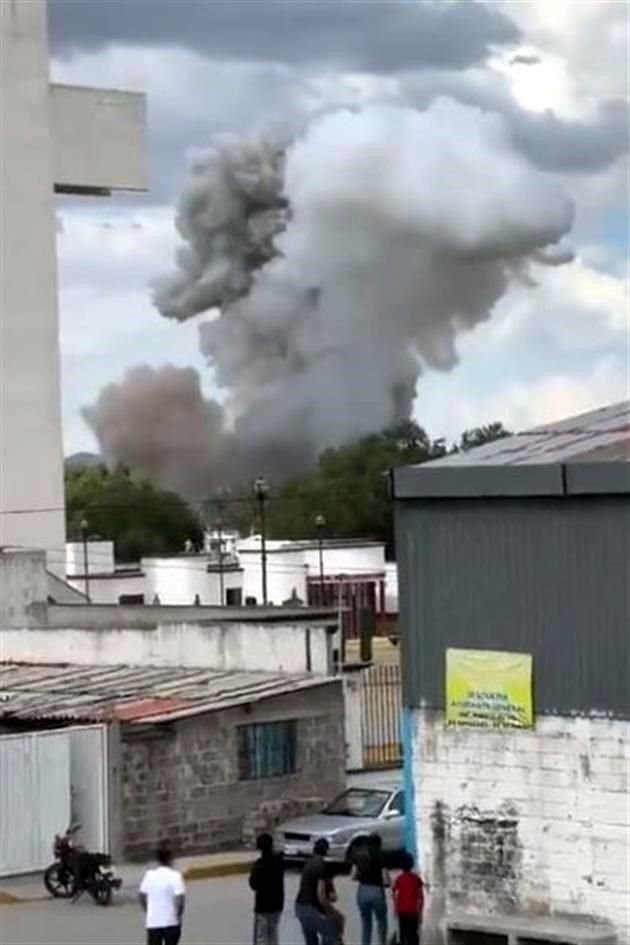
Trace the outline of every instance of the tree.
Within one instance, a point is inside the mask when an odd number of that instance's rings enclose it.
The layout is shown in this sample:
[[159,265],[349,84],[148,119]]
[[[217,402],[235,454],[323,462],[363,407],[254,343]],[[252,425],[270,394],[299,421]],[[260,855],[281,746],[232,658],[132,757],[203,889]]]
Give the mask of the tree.
[[314,518],[320,512],[326,519],[325,533],[327,537],[346,538],[371,538],[384,541],[390,550],[393,546],[393,520],[389,490],[389,471],[398,466],[422,462],[446,454],[444,441],[431,441],[426,432],[414,422],[409,421],[382,433],[367,436],[351,444],[324,452],[313,475],[287,482],[270,500],[269,532],[275,538],[309,538],[315,534]]
[[182,552],[188,539],[197,547],[203,543],[203,530],[198,516],[177,494],[157,488],[147,481],[135,478],[123,466],[111,472],[103,465],[91,468],[69,469],[65,474],[67,530],[70,540],[79,540],[81,536],[81,523],[84,518],[88,522],[89,534],[114,541],[116,558],[120,561],[136,561],[145,555]]
[[467,451],[471,449],[496,440],[504,438],[511,435],[511,431],[506,430],[501,422],[494,422],[487,425],[464,431],[456,448],[456,451]]
[[[322,513],[326,519],[325,537],[375,539],[385,542],[388,555],[394,552],[394,528],[392,504],[390,494],[389,471],[402,465],[418,464],[444,456],[449,451],[443,439],[432,440],[418,424],[411,420],[378,434],[370,435],[346,446],[325,451],[321,456],[317,467],[311,475],[285,483],[271,498],[269,512],[269,534],[275,538],[312,538],[316,535],[315,516]],[[500,422],[464,432],[459,442],[451,451],[463,450],[509,435]]]

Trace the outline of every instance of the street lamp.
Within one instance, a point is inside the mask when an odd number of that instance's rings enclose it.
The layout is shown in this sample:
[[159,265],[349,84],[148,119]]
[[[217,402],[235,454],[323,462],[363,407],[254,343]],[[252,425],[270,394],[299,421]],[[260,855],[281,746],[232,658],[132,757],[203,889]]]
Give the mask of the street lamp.
[[83,567],[85,587],[85,593],[88,603],[90,603],[89,567],[88,554],[88,530],[89,526],[87,521],[84,517],[80,523],[80,528],[83,550]]
[[319,512],[314,520],[317,531],[318,552],[319,560],[319,583],[320,587],[319,594],[319,602],[320,606],[324,606],[324,568],[323,545],[323,531],[326,525],[326,519],[324,515]]
[[268,498],[269,490],[269,483],[262,477],[258,477],[254,483],[254,492],[259,508],[259,517],[261,536],[261,556],[262,578],[262,589],[263,605],[267,606],[268,602],[267,585],[267,563],[266,540],[266,509],[265,504]]

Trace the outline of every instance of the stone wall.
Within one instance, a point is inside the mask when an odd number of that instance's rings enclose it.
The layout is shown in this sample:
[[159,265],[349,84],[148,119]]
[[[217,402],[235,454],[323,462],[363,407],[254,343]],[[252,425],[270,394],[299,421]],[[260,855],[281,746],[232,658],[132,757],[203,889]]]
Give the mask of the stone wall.
[[630,942],[630,909],[627,902],[630,885],[630,722],[603,719],[540,717],[532,731],[446,730],[442,713],[415,711],[414,774],[416,797],[416,827],[421,863],[432,889],[432,898],[447,910],[456,907],[488,912],[560,913],[606,920],[616,926],[619,942]]
[[[122,727],[122,774],[123,842],[124,855],[132,860],[150,856],[158,839],[168,838],[179,853],[191,854],[241,846],[245,819],[268,801],[312,799],[314,794],[328,799],[345,787],[345,749],[342,685],[333,680],[319,687],[267,699],[242,707],[198,716],[169,724]],[[237,726],[281,719],[297,719],[297,773],[285,777],[247,781],[238,781]]]

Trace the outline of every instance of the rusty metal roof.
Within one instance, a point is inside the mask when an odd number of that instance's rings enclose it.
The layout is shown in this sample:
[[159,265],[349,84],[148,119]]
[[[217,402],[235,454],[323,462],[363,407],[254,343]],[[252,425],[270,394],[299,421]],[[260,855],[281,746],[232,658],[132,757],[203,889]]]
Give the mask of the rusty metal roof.
[[285,674],[213,671],[201,668],[130,666],[122,665],[100,666],[57,664],[0,663],[0,718],[92,721],[118,720],[133,724],[161,723],[199,714],[227,709],[295,691],[338,682],[337,678]]

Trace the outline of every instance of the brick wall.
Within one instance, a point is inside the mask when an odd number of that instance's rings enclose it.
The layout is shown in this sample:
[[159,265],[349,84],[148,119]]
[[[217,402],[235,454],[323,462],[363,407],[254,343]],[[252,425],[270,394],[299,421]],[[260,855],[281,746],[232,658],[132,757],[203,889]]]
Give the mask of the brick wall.
[[557,912],[608,920],[616,926],[620,942],[630,942],[630,723],[605,719],[540,717],[533,731],[492,732],[477,730],[446,730],[441,714],[420,710],[415,712],[414,775],[416,787],[416,825],[421,862],[436,899],[447,908],[460,907],[490,911],[519,910],[538,913]]
[[[241,843],[245,819],[265,802],[285,798],[299,805],[300,799],[312,799],[314,794],[329,798],[345,787],[345,748],[342,686],[331,684],[261,701],[246,707],[202,715],[167,725],[127,726],[122,729],[122,822],[124,855],[131,859],[142,859],[151,855],[158,839],[167,837],[180,853],[192,853],[238,847]],[[237,725],[291,718],[297,719],[297,773],[286,777],[242,782],[238,780]]]

